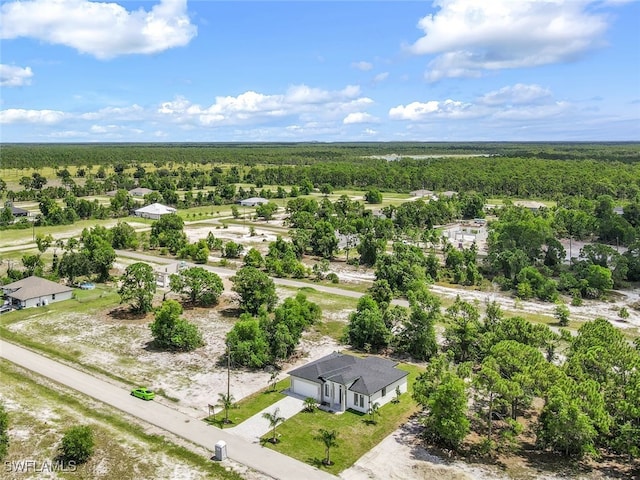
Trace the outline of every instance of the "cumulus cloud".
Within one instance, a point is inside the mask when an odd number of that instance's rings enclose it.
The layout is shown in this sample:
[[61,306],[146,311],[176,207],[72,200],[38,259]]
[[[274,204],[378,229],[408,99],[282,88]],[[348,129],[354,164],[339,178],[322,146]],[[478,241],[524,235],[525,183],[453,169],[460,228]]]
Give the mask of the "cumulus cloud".
[[16,87],[30,84],[33,73],[30,67],[21,67],[12,65],[0,64],[0,86],[5,87]]
[[62,44],[101,59],[106,59],[127,54],[148,54],[157,53],[173,47],[185,46],[197,33],[197,28],[190,21],[187,11],[187,0],[161,0],[148,11],[141,8],[134,11],[128,11],[119,4],[84,0],[24,0],[4,3],[0,8],[0,39],[12,39],[22,37],[30,37],[53,44]]
[[354,62],[350,65],[354,68],[363,71],[369,71],[373,69],[373,64],[369,62],[364,61],[360,61],[358,62]]
[[179,123],[198,123],[204,125],[251,123],[259,123],[266,120],[298,115],[301,120],[308,122],[325,115],[335,116],[357,111],[363,107],[372,103],[371,99],[360,96],[360,88],[356,86],[348,86],[341,90],[332,91],[315,88],[304,85],[291,86],[284,94],[264,94],[252,91],[248,91],[236,96],[217,96],[213,104],[207,107],[192,103],[184,97],[176,97],[173,101],[163,102],[158,109],[158,113],[169,116]]
[[39,110],[17,109],[7,109],[0,111],[0,124],[26,123],[39,124],[53,124],[58,123],[68,116],[65,112],[52,110]]
[[560,116],[575,110],[574,106],[569,102],[555,99],[552,92],[538,85],[515,84],[498,89],[479,96],[471,102],[465,102],[449,99],[443,101],[435,100],[430,100],[423,102],[417,101],[404,105],[399,105],[389,110],[389,118],[397,120],[406,120],[418,123],[431,121],[435,119],[464,119],[479,118],[500,121],[526,122]]
[[417,55],[436,55],[430,63],[426,75],[428,80],[435,81],[448,77],[476,77],[482,75],[484,71],[569,62],[604,44],[603,35],[608,26],[606,14],[596,12],[589,7],[600,2],[593,0],[501,0],[481,1],[471,0],[435,0],[434,5],[440,9],[434,14],[426,16],[420,20],[418,25],[426,34],[409,47],[409,51]]
[[347,125],[350,124],[373,123],[375,123],[378,119],[371,115],[365,112],[352,112],[347,115],[343,120],[343,124]]
[[444,101],[433,100],[425,102],[413,102],[406,105],[401,105],[394,107],[389,110],[389,115],[390,119],[419,121],[424,120],[430,117],[450,117],[448,118],[467,116],[466,114],[470,112],[472,105],[458,101],[448,99]]

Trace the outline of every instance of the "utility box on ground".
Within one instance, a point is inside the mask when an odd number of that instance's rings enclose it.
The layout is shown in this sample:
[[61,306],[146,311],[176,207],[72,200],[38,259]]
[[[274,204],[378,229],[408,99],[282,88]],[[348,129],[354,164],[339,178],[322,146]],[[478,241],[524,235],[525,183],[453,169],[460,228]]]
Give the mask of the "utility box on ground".
[[215,459],[219,461],[221,461],[227,458],[227,446],[225,441],[221,440],[215,444]]

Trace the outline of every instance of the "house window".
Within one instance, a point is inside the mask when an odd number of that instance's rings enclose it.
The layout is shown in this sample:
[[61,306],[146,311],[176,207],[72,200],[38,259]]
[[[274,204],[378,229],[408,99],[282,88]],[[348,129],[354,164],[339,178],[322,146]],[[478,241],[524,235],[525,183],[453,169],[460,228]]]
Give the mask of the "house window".
[[354,405],[358,405],[359,399],[358,400],[359,395],[360,394],[354,393]]
[[382,390],[382,397],[385,397],[386,395],[387,390],[386,387],[383,387]]
[[328,397],[329,395],[329,385],[327,382],[325,385],[325,396]]
[[363,408],[364,408],[364,395],[360,395],[360,407]]

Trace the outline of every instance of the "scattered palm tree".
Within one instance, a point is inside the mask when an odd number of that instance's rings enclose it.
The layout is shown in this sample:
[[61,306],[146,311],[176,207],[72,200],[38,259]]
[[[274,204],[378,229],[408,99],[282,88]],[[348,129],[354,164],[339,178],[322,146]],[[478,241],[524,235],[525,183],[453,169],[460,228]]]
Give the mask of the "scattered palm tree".
[[272,436],[267,440],[274,444],[278,442],[278,439],[276,433],[277,426],[284,422],[286,420],[285,417],[280,416],[280,410],[278,406],[272,413],[267,412],[263,413],[262,417],[268,420],[271,428],[272,428]]
[[271,374],[269,380],[269,386],[271,391],[275,391],[278,380],[279,373],[278,370],[274,370]]
[[315,398],[311,397],[306,397],[304,403],[304,409],[306,412],[313,413],[317,407],[317,402]]
[[330,448],[338,446],[337,439],[338,434],[337,434],[336,430],[329,431],[321,428],[318,438],[324,445],[326,454],[325,458],[322,463],[328,466],[332,465],[333,463],[330,458]]
[[380,405],[378,402],[375,402],[370,405],[369,409],[369,413],[371,416],[371,421],[374,425],[376,422],[376,415],[379,415],[379,411]]
[[229,409],[233,406],[234,398],[232,394],[219,393],[219,400],[218,405],[225,409],[225,416],[224,423],[227,424],[231,423],[229,419]]

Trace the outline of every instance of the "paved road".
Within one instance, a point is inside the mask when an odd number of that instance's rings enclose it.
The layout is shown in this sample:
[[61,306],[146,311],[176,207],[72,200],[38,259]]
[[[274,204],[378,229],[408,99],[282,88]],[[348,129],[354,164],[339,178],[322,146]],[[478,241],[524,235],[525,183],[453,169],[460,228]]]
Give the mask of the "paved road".
[[313,467],[269,449],[261,447],[227,431],[210,426],[174,409],[154,401],[148,402],[132,397],[129,391],[103,380],[13,344],[0,340],[0,356],[9,361],[64,385],[73,388],[155,426],[179,436],[207,449],[212,452],[217,441],[224,440],[227,444],[228,455],[231,459],[277,479],[290,480],[328,480],[336,477]]

